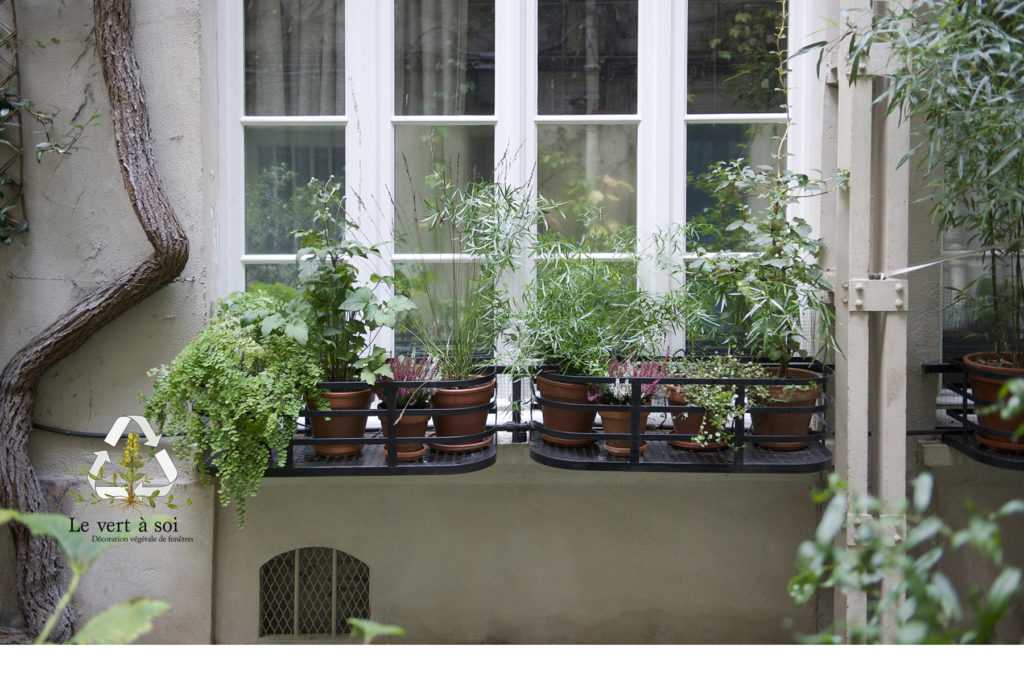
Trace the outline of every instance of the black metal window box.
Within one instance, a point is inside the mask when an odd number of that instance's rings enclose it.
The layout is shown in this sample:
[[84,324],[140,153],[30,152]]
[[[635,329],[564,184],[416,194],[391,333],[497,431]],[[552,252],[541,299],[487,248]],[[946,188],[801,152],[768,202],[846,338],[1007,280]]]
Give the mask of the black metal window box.
[[[400,389],[463,387],[467,382],[383,382],[377,391],[381,403],[368,409],[304,410],[305,426],[299,428],[288,450],[284,466],[277,466],[272,459],[265,476],[276,477],[460,474],[484,469],[496,463],[498,432],[511,433],[512,442],[528,442],[532,458],[538,463],[557,468],[608,471],[803,473],[829,469],[833,456],[826,446],[829,368],[815,365],[822,377],[813,380],[783,379],[694,379],[679,377],[658,378],[659,383],[677,385],[723,385],[735,387],[737,405],[745,408],[731,427],[732,447],[720,450],[684,450],[668,442],[697,436],[644,426],[646,413],[662,413],[668,418],[679,412],[704,412],[699,406],[649,405],[641,403],[641,387],[655,378],[630,378],[631,396],[630,405],[580,404],[546,401],[567,409],[628,411],[631,415],[630,432],[610,433],[600,429],[585,433],[558,432],[533,419],[533,407],[546,405],[533,388],[529,419],[522,416],[520,404],[528,378],[511,377],[511,422],[500,423],[497,401],[493,400],[485,407],[489,414],[488,426],[482,433],[457,437],[442,437],[430,431],[423,437],[400,437],[392,430],[386,435],[378,429],[369,429],[360,437],[326,437],[314,435],[309,425],[313,416],[355,416],[394,421],[404,411],[395,398]],[[792,407],[746,405],[749,386],[790,386],[802,384],[819,384],[822,398],[816,405]],[[760,412],[808,413],[819,416],[819,428],[807,434],[766,436],[752,433],[745,418]],[[317,456],[315,448],[319,444],[358,444],[362,446],[359,456],[332,458]],[[596,440],[593,446],[570,448],[547,444],[541,435],[587,436]],[[441,453],[433,445],[477,442],[489,436],[489,446],[466,453]],[[406,415],[428,415],[432,418],[483,409],[479,406],[471,408],[426,408],[405,410]],[[427,453],[413,461],[399,460],[398,445],[413,441],[427,445]],[[631,443],[629,457],[610,456],[602,444],[609,438]],[[762,444],[796,440],[807,441],[806,447],[787,451],[771,450]],[[609,377],[557,377],[561,381],[591,384],[606,384],[616,381]],[[348,390],[367,386],[349,382],[327,382],[321,387],[328,390]],[[648,447],[641,453],[640,442],[648,442]],[[495,366],[494,376],[504,369]]]
[[[959,426],[950,428],[938,428],[928,434],[938,436],[946,444],[975,461],[993,467],[1015,470],[1024,470],[1024,457],[1003,452],[983,445],[976,437],[979,432],[989,433],[993,436],[1013,436],[981,426],[974,418],[976,403],[967,380],[965,368],[960,361],[925,363],[922,367],[925,374],[942,374],[942,387],[959,396],[960,402],[958,406],[946,406],[942,408],[944,414],[956,422]],[[918,435],[926,435],[922,432],[914,432]]]

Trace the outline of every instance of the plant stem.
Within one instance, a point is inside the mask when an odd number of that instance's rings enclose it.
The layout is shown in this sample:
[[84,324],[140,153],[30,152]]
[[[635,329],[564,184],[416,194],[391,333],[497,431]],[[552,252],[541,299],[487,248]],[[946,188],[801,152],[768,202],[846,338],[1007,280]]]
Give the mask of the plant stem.
[[47,620],[43,628],[35,639],[34,644],[42,644],[46,643],[49,636],[66,609],[78,587],[81,576],[81,572],[73,563],[71,567],[72,574],[67,588],[58,602],[53,612]]

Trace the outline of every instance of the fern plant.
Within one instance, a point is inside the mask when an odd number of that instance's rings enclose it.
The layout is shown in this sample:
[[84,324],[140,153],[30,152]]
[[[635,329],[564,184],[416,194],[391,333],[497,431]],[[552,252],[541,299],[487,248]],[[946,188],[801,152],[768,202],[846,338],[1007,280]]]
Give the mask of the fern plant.
[[190,458],[200,469],[211,463],[215,469],[221,505],[235,504],[239,526],[244,525],[247,500],[258,492],[273,449],[281,465],[305,397],[317,395],[317,384],[321,379],[320,357],[306,341],[307,331],[296,301],[285,302],[260,293],[249,292],[227,299],[211,322],[170,364],[150,371],[156,379],[153,394],[145,401],[147,417],[156,421],[173,440],[176,455]]

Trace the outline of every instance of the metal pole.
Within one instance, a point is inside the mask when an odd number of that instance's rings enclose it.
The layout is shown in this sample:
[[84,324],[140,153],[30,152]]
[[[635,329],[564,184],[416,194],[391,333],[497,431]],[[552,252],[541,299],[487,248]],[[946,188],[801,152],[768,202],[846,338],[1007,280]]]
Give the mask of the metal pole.
[[[849,172],[849,186],[838,192],[835,243],[837,272],[836,335],[842,352],[837,354],[835,379],[836,415],[835,470],[846,481],[851,496],[868,495],[868,424],[869,312],[850,309],[850,279],[868,279],[872,247],[871,224],[873,198],[871,171],[873,90],[871,80],[862,78],[851,83],[845,49],[836,50],[838,95],[837,148],[838,167]],[[834,604],[836,628],[841,633],[866,622],[867,603],[865,594],[836,592]],[[871,19],[871,0],[840,0],[840,26],[867,27]],[[845,537],[839,541],[852,546],[855,542],[852,510]]]

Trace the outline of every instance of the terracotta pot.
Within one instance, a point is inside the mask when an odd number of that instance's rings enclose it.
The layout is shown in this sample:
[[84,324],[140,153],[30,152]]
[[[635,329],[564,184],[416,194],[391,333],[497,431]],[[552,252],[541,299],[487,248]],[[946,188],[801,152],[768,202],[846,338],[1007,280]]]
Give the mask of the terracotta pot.
[[[981,352],[966,355],[963,360],[974,399],[979,403],[976,408],[980,425],[985,429],[1012,434],[1024,423],[1024,416],[1005,420],[997,414],[980,414],[984,407],[998,401],[998,393],[1004,383],[1013,378],[1024,376],[1024,368],[991,364],[999,360],[1000,354],[993,352]],[[977,440],[984,445],[998,450],[1016,453],[1024,453],[1024,442],[1015,442],[1011,436],[1004,436],[997,434],[985,434],[979,431],[975,433]]]
[[[367,416],[337,416],[333,417],[317,416],[312,419],[313,437],[362,437],[365,433]],[[334,392],[323,392],[323,396],[329,401],[331,409],[339,410],[346,409],[368,409],[373,392],[370,388],[365,390]],[[318,444],[313,447],[317,455],[323,457],[354,457],[361,453],[362,446],[358,444]],[[310,402],[310,409],[317,410],[315,403]]]
[[[430,415],[406,415],[397,418],[395,437],[421,437],[425,436]],[[397,459],[403,462],[416,461],[426,454],[427,448],[422,442],[396,442]],[[381,415],[381,422],[382,435],[387,438],[390,432],[390,425],[386,415]],[[386,407],[382,403],[379,407],[382,409]]]
[[[466,436],[484,432],[487,428],[488,407],[495,393],[496,379],[492,379],[488,382],[465,388],[440,388],[435,390],[432,399],[432,405],[436,408],[461,408],[473,406],[481,406],[481,410],[451,415],[439,415],[434,417],[436,435],[443,437]],[[431,449],[447,453],[460,453],[478,450],[488,447],[493,441],[493,435],[470,443],[444,444],[432,444]]]
[[[767,436],[800,435],[809,433],[811,420],[814,414],[809,412],[752,413],[752,426],[754,435]],[[816,404],[821,392],[821,384],[810,384],[791,386],[768,386],[769,392],[772,399],[769,405],[773,407],[808,407]],[[755,442],[758,447],[769,450],[782,451],[799,450],[808,447],[808,440],[781,442]],[[796,379],[813,379],[822,377],[819,373],[800,368],[787,368],[786,378]],[[778,368],[767,368],[774,371]]]
[[[599,410],[605,432],[616,433],[630,433],[630,411],[621,411]],[[630,441],[610,440],[604,440],[605,448],[610,455],[617,457],[626,458],[630,456],[631,445]],[[641,433],[645,431],[650,411],[643,411],[641,415],[640,428]],[[641,440],[639,452],[643,453],[647,448],[647,443]]]
[[[700,434],[706,415],[702,413],[673,413],[674,432],[678,434]],[[723,442],[708,442],[703,444],[687,439],[669,441],[669,444],[674,447],[688,450],[701,451],[721,450],[727,448],[727,444]],[[668,393],[668,400],[671,405],[688,405],[689,403],[684,392],[676,388],[671,388]]]
[[[542,405],[543,422],[548,428],[568,432],[592,432],[596,409],[578,411],[554,406]],[[541,373],[535,378],[542,398],[573,403],[588,404],[588,386],[584,384],[570,383],[553,380]],[[542,439],[548,444],[571,447],[587,446],[594,443],[594,438],[571,438],[542,434]]]

